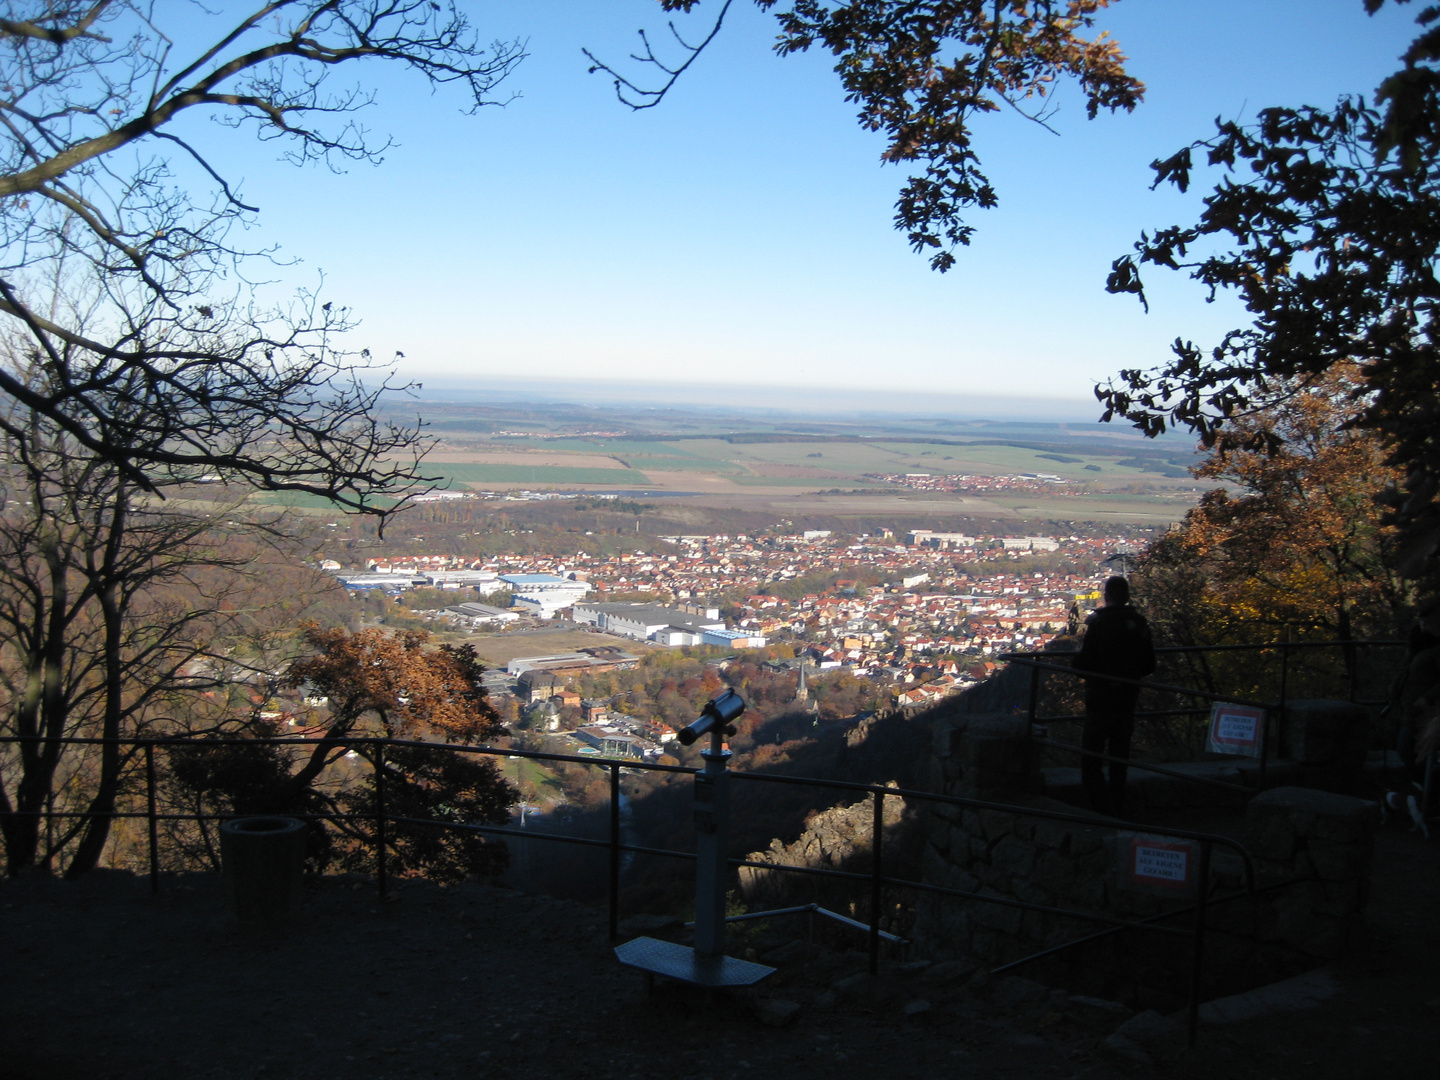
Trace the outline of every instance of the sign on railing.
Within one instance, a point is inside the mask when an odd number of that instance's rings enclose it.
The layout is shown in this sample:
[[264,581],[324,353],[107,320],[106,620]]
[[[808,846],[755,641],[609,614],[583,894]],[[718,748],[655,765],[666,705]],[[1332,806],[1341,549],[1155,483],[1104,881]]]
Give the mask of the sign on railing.
[[1193,843],[1168,838],[1122,833],[1119,837],[1123,861],[1122,878],[1133,888],[1171,892],[1187,892],[1193,889],[1195,882],[1196,848]]
[[1259,758],[1263,756],[1266,711],[1261,708],[1216,701],[1213,706],[1207,738],[1207,752],[1246,756]]

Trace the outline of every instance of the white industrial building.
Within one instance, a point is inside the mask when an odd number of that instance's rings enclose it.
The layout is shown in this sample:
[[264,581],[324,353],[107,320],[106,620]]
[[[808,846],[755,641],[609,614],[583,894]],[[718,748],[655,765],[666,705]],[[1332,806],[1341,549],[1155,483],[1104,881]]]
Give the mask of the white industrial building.
[[1002,538],[1002,546],[1005,551],[1020,552],[1052,552],[1058,550],[1059,542],[1050,537],[1036,536],[1028,536],[1019,538]]
[[604,631],[640,640],[649,640],[672,646],[702,644],[705,632],[726,629],[723,620],[666,607],[635,602],[631,603],[575,603],[572,616],[575,622],[595,626]]
[[502,574],[497,576],[499,582],[510,589],[513,595],[512,606],[519,610],[544,618],[552,618],[559,609],[570,607],[589,593],[591,586],[587,583],[550,574]]
[[907,537],[907,544],[918,546],[926,546],[943,549],[954,547],[974,547],[976,543],[976,537],[967,534],[919,529],[910,531]]
[[484,591],[493,591],[499,587],[499,576],[496,572],[487,570],[440,570],[420,573],[418,577],[431,587],[450,589],[455,588],[473,588]]
[[406,575],[390,573],[338,573],[337,579],[345,589],[352,591],[375,590],[393,592],[408,590],[416,586],[412,575]]
[[704,631],[701,644],[731,648],[760,648],[766,645],[766,638],[761,634],[745,631],[721,629]]
[[520,615],[514,611],[473,602],[467,602],[445,608],[445,614],[459,625],[474,628],[482,625],[517,621]]

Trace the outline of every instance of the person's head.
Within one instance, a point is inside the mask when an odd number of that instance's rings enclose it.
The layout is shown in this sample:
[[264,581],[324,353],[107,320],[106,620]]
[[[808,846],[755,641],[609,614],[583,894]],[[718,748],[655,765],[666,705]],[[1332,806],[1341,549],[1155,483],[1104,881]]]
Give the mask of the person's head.
[[1103,588],[1104,603],[1108,606],[1123,606],[1129,602],[1130,598],[1129,584],[1126,578],[1119,576],[1113,576],[1106,581]]

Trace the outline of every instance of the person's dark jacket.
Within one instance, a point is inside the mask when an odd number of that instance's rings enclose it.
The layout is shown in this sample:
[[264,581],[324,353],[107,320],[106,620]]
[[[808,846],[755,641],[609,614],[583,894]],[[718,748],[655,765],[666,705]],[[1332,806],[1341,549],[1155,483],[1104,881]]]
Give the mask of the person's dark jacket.
[[[1156,666],[1152,636],[1147,622],[1134,607],[1127,605],[1101,607],[1089,617],[1079,653],[1071,665],[1075,670],[1140,679],[1152,673]],[[1086,679],[1085,700],[1087,711],[1098,713],[1128,713],[1134,710],[1140,688],[1098,679]]]

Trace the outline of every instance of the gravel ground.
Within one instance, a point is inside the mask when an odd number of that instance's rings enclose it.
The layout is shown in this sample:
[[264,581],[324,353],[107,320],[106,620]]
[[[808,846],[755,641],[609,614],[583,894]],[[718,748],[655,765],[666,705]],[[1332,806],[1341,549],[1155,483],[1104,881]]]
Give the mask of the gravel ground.
[[780,951],[779,971],[755,998],[717,996],[663,983],[647,998],[642,978],[615,963],[599,910],[478,885],[443,891],[423,882],[401,882],[390,902],[378,902],[370,883],[333,877],[309,889],[299,919],[277,932],[242,928],[229,916],[220,881],[204,876],[169,879],[156,897],[145,879],[105,872],[74,884],[36,878],[0,883],[0,953],[5,991],[0,1016],[0,1076],[22,1080],[176,1077],[335,1078],[423,1077],[744,1079],[779,1070],[790,1078],[925,1077],[1105,1078],[1156,1075],[1259,1080],[1437,1076],[1440,1062],[1440,848],[1392,825],[1380,838],[1368,944],[1332,969],[1341,992],[1309,1009],[1206,1030],[1195,1050],[1154,1015],[1130,1023],[1131,1040],[1105,1042],[1130,1013],[1018,979],[968,978],[963,965],[911,965],[871,980],[860,953],[839,953],[795,943]]

